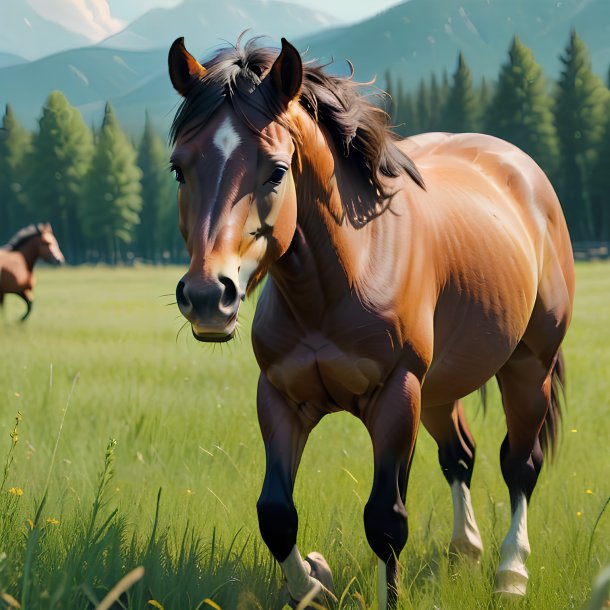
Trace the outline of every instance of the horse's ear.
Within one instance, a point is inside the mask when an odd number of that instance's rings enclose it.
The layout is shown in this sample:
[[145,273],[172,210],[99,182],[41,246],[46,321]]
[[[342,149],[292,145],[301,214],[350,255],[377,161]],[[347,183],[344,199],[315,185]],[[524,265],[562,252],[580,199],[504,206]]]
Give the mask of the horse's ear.
[[172,84],[178,93],[184,97],[186,96],[194,84],[200,80],[205,74],[206,70],[186,49],[184,45],[184,38],[180,37],[174,41],[169,51],[168,58],[169,73]]
[[283,101],[287,103],[298,97],[301,88],[303,77],[303,69],[301,57],[297,49],[284,38],[281,38],[282,48],[280,53],[271,68],[269,75],[271,83],[276,91],[283,97]]

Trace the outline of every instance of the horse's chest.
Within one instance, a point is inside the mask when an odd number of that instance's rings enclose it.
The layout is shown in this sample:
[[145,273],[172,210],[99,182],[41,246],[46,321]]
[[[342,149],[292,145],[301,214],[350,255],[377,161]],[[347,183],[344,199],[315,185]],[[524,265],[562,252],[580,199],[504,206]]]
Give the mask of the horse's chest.
[[382,367],[374,360],[366,355],[352,354],[341,348],[331,341],[320,341],[300,342],[279,361],[270,365],[266,372],[271,383],[296,403],[310,403],[324,410],[338,410],[359,411],[360,399],[370,394],[380,384],[382,377]]
[[22,257],[15,253],[0,253],[0,271],[1,289],[6,292],[15,292],[24,288],[33,287],[33,281]]

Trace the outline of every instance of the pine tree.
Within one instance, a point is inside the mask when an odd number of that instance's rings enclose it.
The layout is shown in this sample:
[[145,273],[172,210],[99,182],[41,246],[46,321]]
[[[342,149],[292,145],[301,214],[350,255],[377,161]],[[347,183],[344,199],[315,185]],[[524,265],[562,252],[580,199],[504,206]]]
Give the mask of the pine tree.
[[445,101],[441,97],[441,91],[435,74],[433,73],[430,80],[429,97],[429,119],[427,129],[429,131],[438,131],[442,123],[442,111]]
[[30,183],[27,191],[29,212],[35,220],[51,222],[60,245],[68,261],[77,262],[81,258],[82,248],[82,230],[79,217],[84,180],[91,161],[92,149],[92,135],[79,112],[71,106],[63,94],[57,91],[50,94],[45,103],[39,123],[39,131],[34,138],[29,162],[30,172]]
[[178,222],[178,210],[176,205],[178,184],[170,173],[170,181],[168,189],[167,205],[164,205],[161,210],[161,215],[159,240],[161,245],[161,256],[164,261],[170,260],[176,262],[184,260],[186,253],[184,242],[180,233]]
[[509,51],[509,61],[502,67],[494,97],[487,111],[485,131],[511,142],[529,154],[548,174],[552,174],[556,167],[558,150],[557,137],[552,110],[552,100],[548,93],[542,69],[535,59],[530,49],[521,43],[518,37],[515,37]]
[[391,120],[391,124],[395,124],[395,119],[397,112],[397,108],[398,100],[396,96],[398,94],[395,90],[393,79],[390,71],[387,69],[384,76],[385,80],[385,93],[388,95],[383,97],[384,108]]
[[440,92],[441,106],[443,109],[446,104],[446,101],[448,97],[450,87],[448,74],[446,69],[443,69],[442,80],[441,79]]
[[419,124],[419,130],[422,132],[426,132],[430,130],[431,116],[431,112],[430,93],[424,79],[422,79],[419,84],[416,97],[416,108]]
[[133,241],[135,227],[139,221],[139,216],[142,205],[140,180],[142,174],[136,163],[136,153],[129,140],[122,130],[111,106],[108,102],[105,109],[105,114],[87,180],[86,196],[81,211],[81,217],[86,235],[90,238],[92,247],[96,248],[104,259],[115,264],[120,257],[120,244],[129,244]]
[[21,127],[16,118],[10,105],[7,104],[2,123],[2,134],[0,138],[0,244],[4,242],[23,225],[27,223],[27,216],[24,206],[24,190],[27,185],[27,173],[24,164],[25,157],[31,142],[31,134]]
[[453,77],[452,83],[449,89],[444,114],[444,129],[451,132],[473,132],[476,128],[476,121],[478,113],[477,99],[472,86],[472,74],[464,59],[463,55],[460,51],[458,58],[458,65]]
[[158,260],[162,253],[162,238],[163,222],[167,215],[166,211],[168,206],[174,210],[171,198],[171,183],[172,177],[168,169],[167,152],[161,140],[155,132],[150,120],[148,113],[146,113],[145,128],[138,152],[138,165],[142,173],[141,184],[142,209],[140,215],[140,222],[137,232],[137,251],[148,260]]
[[485,77],[482,77],[478,92],[478,99],[479,115],[477,119],[478,126],[478,130],[485,133],[487,129],[487,114],[490,108],[490,105],[493,98],[492,90]]
[[606,118],[603,135],[597,151],[597,159],[593,168],[591,182],[592,217],[593,221],[593,233],[592,237],[596,240],[605,241],[610,241],[610,103],[607,108]]
[[398,95],[399,103],[396,120],[397,129],[396,130],[401,136],[406,137],[420,132],[416,109],[413,97],[410,93],[405,93],[403,89],[403,84],[400,80],[398,83]]
[[608,92],[600,78],[593,74],[591,67],[591,61],[585,45],[573,29],[567,48],[561,58],[563,68],[558,82],[555,115],[560,151],[560,195],[572,237],[576,240],[591,239],[594,233],[592,205],[590,187],[592,172],[596,164],[597,153],[604,127],[604,116]]

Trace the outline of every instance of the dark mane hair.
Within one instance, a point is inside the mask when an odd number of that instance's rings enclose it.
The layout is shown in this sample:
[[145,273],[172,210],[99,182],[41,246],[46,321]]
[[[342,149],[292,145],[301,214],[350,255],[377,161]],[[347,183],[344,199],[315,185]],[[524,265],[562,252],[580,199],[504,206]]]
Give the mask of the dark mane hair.
[[[382,184],[383,176],[392,178],[407,174],[421,187],[425,188],[422,177],[412,161],[396,144],[398,137],[389,127],[389,118],[386,112],[373,104],[360,94],[359,90],[363,85],[353,80],[353,73],[347,77],[331,75],[324,71],[325,65],[310,61],[303,64],[303,80],[299,103],[317,123],[324,126],[345,158],[356,168],[358,176],[362,176],[360,195],[352,202],[344,202],[345,211],[353,226],[361,226],[384,211],[389,207],[391,193],[387,193]],[[251,39],[242,47],[239,38],[236,45],[221,49],[215,56],[203,63],[207,72],[190,91],[178,109],[170,130],[170,140],[174,145],[179,134],[187,128],[194,132],[206,123],[225,99],[229,99],[238,115],[248,122],[243,108],[254,107],[270,119],[278,120],[280,111],[279,103],[267,95],[253,96],[278,54],[280,50],[259,46],[260,37]]]
[[1,249],[14,251],[21,247],[25,242],[34,237],[42,234],[45,226],[43,223],[38,223],[29,225],[19,230]]

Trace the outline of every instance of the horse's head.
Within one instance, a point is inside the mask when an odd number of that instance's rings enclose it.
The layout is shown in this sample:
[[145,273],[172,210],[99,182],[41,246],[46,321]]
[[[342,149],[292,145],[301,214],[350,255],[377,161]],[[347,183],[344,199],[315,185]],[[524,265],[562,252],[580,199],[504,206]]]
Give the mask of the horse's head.
[[50,224],[48,223],[40,226],[40,239],[38,249],[38,255],[48,263],[55,265],[62,265],[65,261],[64,256],[60,249],[57,241],[54,235]]
[[176,293],[179,309],[191,325],[194,336],[201,341],[227,341],[233,337],[240,303],[262,278],[271,264],[287,251],[296,229],[296,193],[291,168],[295,147],[286,123],[293,101],[298,97],[303,75],[299,52],[283,39],[281,53],[273,60],[269,50],[249,51],[249,63],[244,62],[245,54],[239,45],[220,54],[204,68],[186,50],[181,38],[172,45],[169,54],[169,71],[172,85],[185,98],[172,127],[175,147],[170,161],[178,183],[179,225],[191,259],[189,270],[178,283]]

